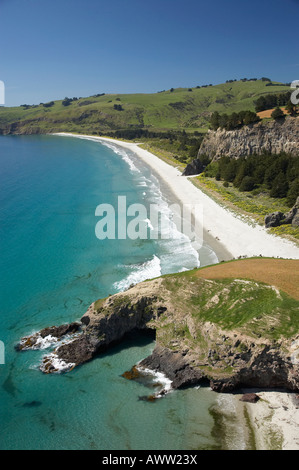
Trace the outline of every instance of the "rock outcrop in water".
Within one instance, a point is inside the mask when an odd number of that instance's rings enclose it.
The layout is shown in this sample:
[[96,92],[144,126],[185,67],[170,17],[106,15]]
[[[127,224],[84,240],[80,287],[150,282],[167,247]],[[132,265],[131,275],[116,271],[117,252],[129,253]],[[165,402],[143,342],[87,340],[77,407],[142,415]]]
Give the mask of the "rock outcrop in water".
[[[233,280],[228,283],[197,278],[195,274],[180,274],[141,283],[124,292],[93,303],[81,319],[81,330],[76,329],[75,337],[58,346],[54,352],[46,355],[41,368],[45,374],[70,369],[90,360],[96,355],[124,337],[126,333],[139,329],[150,329],[156,332],[156,347],[150,356],[142,360],[138,365],[138,369],[152,369],[163,373],[171,380],[173,389],[208,382],[213,390],[222,392],[231,391],[239,387],[263,387],[268,388],[283,387],[295,391],[299,391],[299,361],[296,354],[299,350],[299,331],[284,335],[280,333],[285,313],[285,306],[283,298],[277,289],[251,281]],[[276,306],[271,315],[262,310],[249,315],[246,321],[242,318],[242,304],[248,305],[263,295]],[[225,323],[227,318],[232,318],[235,324]],[[290,317],[292,312],[288,310]]]
[[294,117],[286,117],[285,119],[275,120],[264,122],[260,122],[250,125],[242,127],[241,129],[228,131],[220,128],[216,131],[209,131],[203,141],[199,150],[198,156],[207,155],[215,161],[223,156],[228,156],[234,158],[256,154],[259,155],[265,152],[274,154],[278,154],[282,152],[298,156],[299,154],[299,119]]

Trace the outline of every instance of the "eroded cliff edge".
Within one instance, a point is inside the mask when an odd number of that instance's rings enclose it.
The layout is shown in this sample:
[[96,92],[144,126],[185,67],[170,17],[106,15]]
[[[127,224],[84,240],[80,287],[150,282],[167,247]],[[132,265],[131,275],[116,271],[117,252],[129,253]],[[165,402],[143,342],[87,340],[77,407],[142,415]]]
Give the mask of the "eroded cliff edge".
[[[299,301],[272,286],[250,280],[236,279],[208,280],[197,276],[198,270],[172,275],[141,283],[126,291],[95,302],[89,308],[75,328],[74,336],[44,357],[41,369],[47,373],[57,372],[61,364],[65,365],[65,370],[70,369],[86,362],[134,329],[151,329],[156,331],[156,346],[152,354],[138,364],[139,368],[148,368],[162,372],[172,381],[172,388],[179,388],[208,381],[212,389],[218,391],[231,391],[239,387],[258,387],[269,388],[282,387],[295,391],[299,391],[299,334],[298,323]],[[30,337],[21,339],[18,349],[30,349]],[[49,339],[56,333],[50,329],[46,329]],[[67,328],[55,329],[63,334]]]
[[207,155],[216,160],[224,156],[228,156],[233,158],[237,158],[254,154],[259,155],[265,152],[274,154],[278,154],[284,152],[295,156],[299,155],[299,118],[289,116],[282,119],[268,121],[264,121],[242,127],[241,129],[228,131],[220,128],[216,131],[210,130],[204,139],[199,150],[198,156],[203,155]]

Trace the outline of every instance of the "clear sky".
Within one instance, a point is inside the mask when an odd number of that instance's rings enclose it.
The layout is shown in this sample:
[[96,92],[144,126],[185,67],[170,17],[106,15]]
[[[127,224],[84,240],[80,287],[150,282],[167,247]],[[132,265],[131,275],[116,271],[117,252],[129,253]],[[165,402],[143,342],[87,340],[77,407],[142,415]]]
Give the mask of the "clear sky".
[[204,0],[0,0],[0,80],[4,81],[6,90],[6,106],[33,104],[72,96],[82,97],[104,92],[109,93],[155,92],[173,87],[192,87],[197,85],[222,83],[229,79],[268,77],[275,81],[288,82],[299,79],[298,15],[299,11],[299,0]]

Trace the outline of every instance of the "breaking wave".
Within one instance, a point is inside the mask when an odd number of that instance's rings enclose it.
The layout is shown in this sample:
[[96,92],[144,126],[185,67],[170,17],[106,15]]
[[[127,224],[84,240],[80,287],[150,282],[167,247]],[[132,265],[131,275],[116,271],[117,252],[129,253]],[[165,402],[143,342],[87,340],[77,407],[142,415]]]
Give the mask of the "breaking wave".
[[135,265],[127,266],[133,270],[127,277],[122,280],[118,282],[114,283],[113,287],[118,291],[123,291],[129,288],[132,284],[136,284],[140,282],[144,281],[148,279],[152,279],[161,275],[161,265],[160,260],[155,254],[152,259],[143,263],[139,265]]

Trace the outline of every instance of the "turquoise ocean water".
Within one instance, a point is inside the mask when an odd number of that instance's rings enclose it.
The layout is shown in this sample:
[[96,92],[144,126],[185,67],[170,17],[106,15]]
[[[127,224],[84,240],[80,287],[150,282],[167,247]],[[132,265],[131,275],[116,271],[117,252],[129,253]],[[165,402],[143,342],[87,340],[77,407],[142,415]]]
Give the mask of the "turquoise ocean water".
[[218,396],[206,388],[195,388],[171,393],[153,403],[140,400],[140,396],[150,394],[144,385],[124,379],[121,374],[149,354],[154,349],[154,341],[145,336],[132,336],[90,362],[66,374],[43,375],[38,367],[47,350],[17,352],[14,347],[21,337],[45,327],[78,320],[93,301],[124,289],[133,283],[164,274],[213,262],[216,256],[206,247],[199,254],[193,249],[189,240],[182,236],[174,240],[99,240],[95,235],[96,222],[95,209],[100,203],[109,203],[117,207],[117,196],[127,196],[127,203],[158,203],[169,217],[167,201],[163,196],[157,179],[133,154],[118,147],[100,144],[92,140],[53,136],[0,136],[0,199],[1,269],[0,340],[5,344],[5,364],[0,365],[0,449],[43,449],[162,450],[220,448],[222,439],[215,430],[215,423],[211,409],[217,404]]

